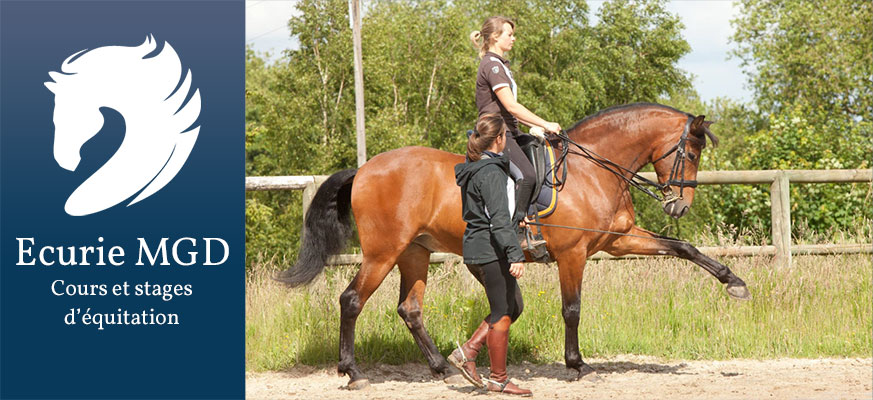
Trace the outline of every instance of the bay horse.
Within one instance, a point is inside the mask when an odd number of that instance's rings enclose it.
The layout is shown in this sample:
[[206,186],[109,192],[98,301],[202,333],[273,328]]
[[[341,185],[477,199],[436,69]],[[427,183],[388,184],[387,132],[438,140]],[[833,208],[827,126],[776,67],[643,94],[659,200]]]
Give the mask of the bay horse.
[[[369,383],[355,363],[354,346],[356,319],[369,298],[396,264],[400,270],[401,284],[398,311],[427,360],[435,376],[450,374],[450,366],[425,330],[422,314],[430,254],[437,251],[461,254],[465,223],[462,219],[460,189],[455,183],[453,166],[464,161],[464,156],[424,147],[404,147],[375,156],[360,168],[341,171],[330,176],[319,188],[306,215],[303,242],[298,260],[293,267],[278,274],[275,278],[293,287],[311,282],[324,268],[327,258],[342,251],[351,235],[350,207],[357,226],[363,258],[360,270],[341,295],[340,354],[337,373],[349,375],[349,388],[365,387]],[[616,256],[631,254],[677,256],[697,264],[725,285],[729,295],[738,299],[751,298],[745,283],[726,266],[704,255],[689,243],[667,238],[635,226],[635,215],[627,180],[572,151],[564,164],[567,174],[555,212],[541,220],[546,224],[578,227],[590,230],[570,230],[549,226],[541,227],[550,255],[557,261],[562,301],[562,314],[565,325],[565,366],[578,372],[575,380],[594,371],[581,357],[578,345],[581,285],[587,257],[601,250]],[[706,144],[706,137],[716,140],[703,116],[695,116],[660,104],[636,103],[607,109],[584,119],[566,132],[570,140],[624,168],[625,178],[651,162],[666,195],[673,200],[664,206],[664,212],[676,218],[683,216],[692,203],[700,153]],[[678,160],[684,165],[678,177],[675,172]]]

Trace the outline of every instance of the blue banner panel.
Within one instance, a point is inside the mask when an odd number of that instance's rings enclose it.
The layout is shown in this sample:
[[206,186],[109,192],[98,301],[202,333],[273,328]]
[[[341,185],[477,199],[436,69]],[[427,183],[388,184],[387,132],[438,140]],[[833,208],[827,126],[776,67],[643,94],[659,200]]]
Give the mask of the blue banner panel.
[[244,398],[244,1],[152,1],[148,2],[4,1],[0,5],[0,241],[0,398]]

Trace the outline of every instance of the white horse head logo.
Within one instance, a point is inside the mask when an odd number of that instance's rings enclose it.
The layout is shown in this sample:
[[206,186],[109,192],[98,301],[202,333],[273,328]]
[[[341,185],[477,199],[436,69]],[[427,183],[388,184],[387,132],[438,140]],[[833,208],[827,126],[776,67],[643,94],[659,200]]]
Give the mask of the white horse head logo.
[[48,73],[53,80],[44,84],[55,96],[54,120],[55,132],[53,152],[55,159],[61,167],[74,172],[80,161],[80,148],[91,138],[99,132],[104,123],[100,107],[113,108],[124,117],[126,130],[123,141],[114,155],[70,195],[65,205],[65,211],[72,216],[87,215],[107,209],[139,193],[127,206],[134,204],[152,195],[171,181],[184,164],[192,149],[199,133],[199,126],[192,127],[200,114],[201,102],[198,89],[186,103],[191,87],[192,73],[188,70],[182,82],[182,66],[176,51],[166,42],[159,54],[146,58],[158,45],[150,34],[140,46],[109,46],[77,52],[65,60],[61,67],[62,73],[52,71]]

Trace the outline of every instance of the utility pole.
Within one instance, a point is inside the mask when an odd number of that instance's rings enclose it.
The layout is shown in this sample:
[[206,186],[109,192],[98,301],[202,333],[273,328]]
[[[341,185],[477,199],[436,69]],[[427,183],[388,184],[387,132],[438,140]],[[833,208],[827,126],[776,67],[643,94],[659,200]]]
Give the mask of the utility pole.
[[354,61],[355,97],[356,111],[356,136],[358,167],[360,167],[367,161],[366,148],[366,141],[364,121],[364,94],[362,65],[361,12],[361,0],[350,0],[351,4],[351,12],[353,35]]

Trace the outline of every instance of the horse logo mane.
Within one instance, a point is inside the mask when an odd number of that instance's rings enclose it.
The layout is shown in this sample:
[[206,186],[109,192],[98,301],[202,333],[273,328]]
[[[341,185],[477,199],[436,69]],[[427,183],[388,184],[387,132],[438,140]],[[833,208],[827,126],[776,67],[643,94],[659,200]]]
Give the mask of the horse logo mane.
[[112,108],[124,117],[126,130],[121,144],[112,157],[74,191],[65,203],[65,211],[72,216],[89,215],[114,206],[135,195],[129,206],[149,197],[169,183],[181,169],[191,152],[199,133],[199,126],[193,126],[200,115],[201,102],[198,88],[191,94],[192,73],[189,68],[184,75],[180,59],[170,43],[165,41],[162,49],[157,52],[158,44],[150,34],[140,46],[108,46],[79,51],[66,59],[61,66],[61,72],[48,72],[53,81],[45,82],[46,87],[53,93],[55,102],[53,118],[55,131],[53,149],[54,159],[63,168],[74,172],[79,164],[81,147],[101,130],[104,122],[100,107]]

